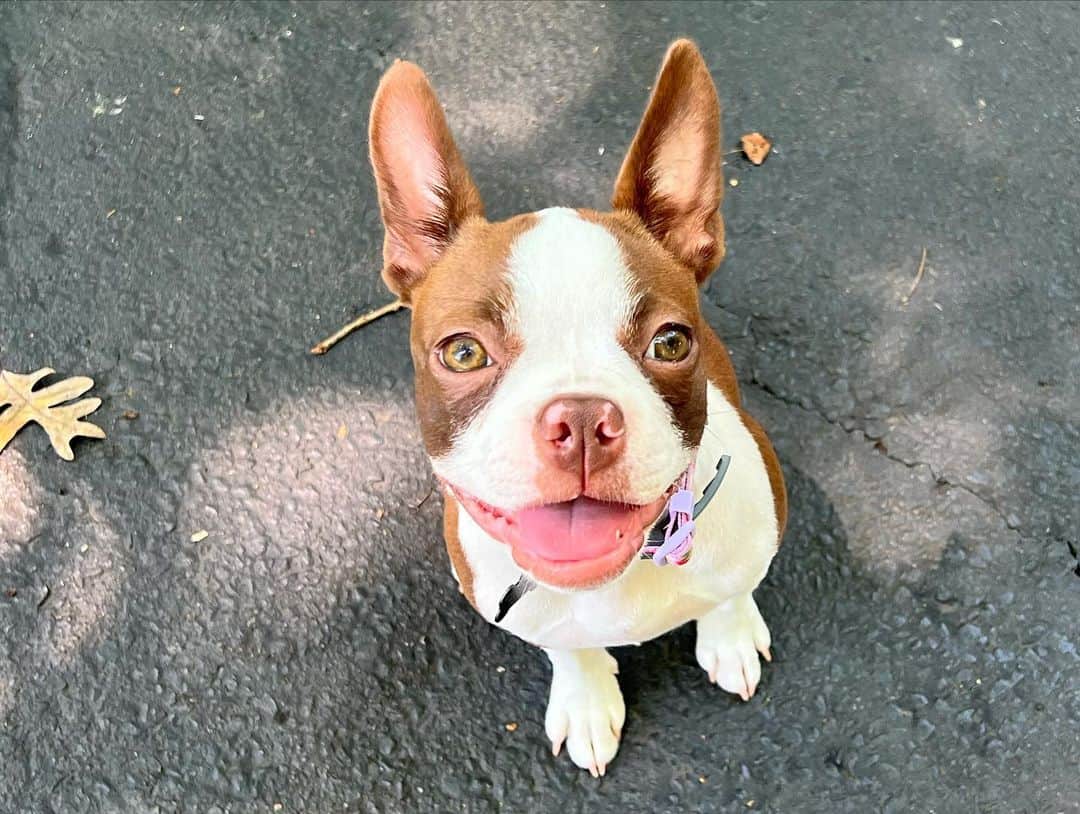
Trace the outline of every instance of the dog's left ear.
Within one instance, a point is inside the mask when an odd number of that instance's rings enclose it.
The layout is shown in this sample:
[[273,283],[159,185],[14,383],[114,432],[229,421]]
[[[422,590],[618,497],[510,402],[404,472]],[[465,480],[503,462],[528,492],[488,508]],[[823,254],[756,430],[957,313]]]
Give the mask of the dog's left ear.
[[721,261],[725,252],[723,223],[718,210],[722,199],[720,107],[715,87],[703,57],[694,43],[684,39],[670,45],[644,116],[619,173],[612,200],[613,208],[635,211],[652,234],[681,261],[690,267],[700,285]]
[[455,145],[440,104],[424,72],[414,63],[398,61],[386,72],[379,85],[372,104],[369,133],[370,157],[377,185],[381,214],[386,229],[383,277],[388,287],[408,303],[411,291],[451,243],[460,226],[469,218],[484,216],[484,210],[480,195]]

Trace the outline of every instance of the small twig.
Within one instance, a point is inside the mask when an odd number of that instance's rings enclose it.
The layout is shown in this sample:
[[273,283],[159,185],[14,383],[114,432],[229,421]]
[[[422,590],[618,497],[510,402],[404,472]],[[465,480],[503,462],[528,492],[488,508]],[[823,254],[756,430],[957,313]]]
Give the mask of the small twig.
[[925,271],[927,256],[927,248],[923,247],[922,253],[916,276],[907,295],[902,298],[902,303],[907,305],[919,285]]
[[401,300],[397,299],[385,305],[361,315],[330,336],[318,343],[309,350],[312,355],[323,355],[336,344],[352,332],[386,315],[402,309],[405,305]]

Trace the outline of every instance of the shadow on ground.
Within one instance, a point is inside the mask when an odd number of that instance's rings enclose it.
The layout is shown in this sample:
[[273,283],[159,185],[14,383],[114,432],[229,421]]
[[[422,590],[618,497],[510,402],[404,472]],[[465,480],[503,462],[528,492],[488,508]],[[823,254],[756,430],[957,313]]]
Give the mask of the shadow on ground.
[[[0,361],[15,371],[44,365],[97,378],[108,442],[80,445],[75,466],[51,459],[43,437],[27,430],[0,458],[0,629],[6,657],[0,664],[0,807],[13,811],[463,810],[1075,811],[1080,796],[1073,771],[1079,713],[1074,626],[1080,595],[1066,541],[1075,534],[1076,370],[1076,243],[1069,187],[1077,162],[1063,154],[1052,170],[1027,160],[1035,109],[1047,140],[1076,136],[1062,88],[1075,86],[1066,6],[801,6],[294,5],[190,6],[75,4],[0,9],[0,155],[8,156],[0,189]],[[708,287],[708,316],[731,346],[750,407],[775,437],[790,485],[792,525],[759,599],[778,654],[753,702],[742,704],[709,687],[693,660],[691,629],[619,653],[629,718],[621,756],[600,784],[549,755],[542,728],[548,668],[532,649],[484,624],[457,595],[439,540],[440,512],[412,416],[406,318],[387,318],[318,361],[303,353],[313,339],[386,296],[375,273],[381,235],[362,143],[367,106],[379,73],[399,54],[429,67],[494,217],[553,204],[603,206],[667,40],[689,32],[701,42],[725,97],[727,137],[755,128],[777,136],[778,152],[758,171],[729,156],[729,259]],[[902,306],[920,244],[930,246],[931,269],[911,303]],[[959,32],[968,46],[958,54],[943,37]]]

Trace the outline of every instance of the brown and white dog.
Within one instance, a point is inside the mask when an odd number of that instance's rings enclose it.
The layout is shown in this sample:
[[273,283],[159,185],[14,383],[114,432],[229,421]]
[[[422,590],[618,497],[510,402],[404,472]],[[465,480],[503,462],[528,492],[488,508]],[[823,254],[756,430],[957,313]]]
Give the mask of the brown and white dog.
[[[399,61],[385,73],[374,99],[370,127],[370,151],[385,231],[383,280],[412,309],[411,350],[416,372],[416,400],[425,446],[445,495],[444,533],[453,571],[467,600],[492,622],[506,593],[525,575],[537,585],[507,613],[498,626],[545,650],[554,669],[545,726],[556,755],[565,741],[572,761],[600,776],[616,753],[626,711],[616,679],[617,664],[604,648],[647,641],[691,620],[697,621],[696,657],[713,682],[747,700],[760,678],[759,652],[769,661],[770,635],[752,597],[777,549],[786,519],[786,495],[778,460],[762,428],[741,408],[737,382],[727,351],[700,313],[698,288],[724,256],[719,102],[708,70],[696,45],[683,39],[669,47],[644,117],[616,179],[611,212],[553,208],[492,223],[485,219],[481,198],[454,144],[439,102],[420,67]],[[693,555],[685,565],[661,567],[639,556],[649,529],[693,463],[695,496],[700,496],[723,453],[731,456],[730,469],[714,500],[697,520]]]

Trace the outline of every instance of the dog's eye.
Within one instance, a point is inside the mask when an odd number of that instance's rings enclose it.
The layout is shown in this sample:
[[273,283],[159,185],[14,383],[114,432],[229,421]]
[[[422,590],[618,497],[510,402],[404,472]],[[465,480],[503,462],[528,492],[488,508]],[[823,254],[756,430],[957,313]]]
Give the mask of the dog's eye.
[[449,338],[440,348],[438,355],[441,362],[447,369],[456,372],[467,372],[486,367],[491,363],[486,351],[482,344],[474,338],[469,336],[460,335]]
[[680,327],[672,325],[665,325],[653,338],[647,356],[653,359],[664,362],[679,362],[684,360],[688,357],[691,347],[691,340],[687,331]]

